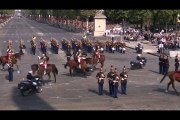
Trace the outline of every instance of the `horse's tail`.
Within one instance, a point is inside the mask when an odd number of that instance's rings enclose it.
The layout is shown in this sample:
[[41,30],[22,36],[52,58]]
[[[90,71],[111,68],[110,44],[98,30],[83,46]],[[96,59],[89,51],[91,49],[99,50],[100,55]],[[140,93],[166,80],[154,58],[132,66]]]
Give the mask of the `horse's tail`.
[[163,81],[167,75],[169,73],[166,73],[161,80],[160,83],[163,82]]

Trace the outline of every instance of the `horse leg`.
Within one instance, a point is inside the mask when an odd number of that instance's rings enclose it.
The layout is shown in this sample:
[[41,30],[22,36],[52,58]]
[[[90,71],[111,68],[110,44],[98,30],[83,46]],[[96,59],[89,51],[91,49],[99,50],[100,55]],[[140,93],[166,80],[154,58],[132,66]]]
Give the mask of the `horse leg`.
[[56,84],[56,73],[53,73],[55,81]]
[[86,70],[84,69],[83,71],[85,79],[87,77],[86,74]]
[[72,76],[72,71],[70,67],[69,71],[71,76]]
[[178,95],[179,95],[176,89],[175,90],[175,85],[173,80],[172,85],[172,86],[175,91],[178,97]]
[[17,64],[16,63],[17,69],[18,71],[19,69],[19,68]]
[[47,73],[49,81],[51,78],[50,73]]
[[168,92],[170,84],[172,84],[172,82],[170,81],[167,86],[167,90],[166,88],[165,92]]
[[2,69],[4,72],[4,64],[2,64]]

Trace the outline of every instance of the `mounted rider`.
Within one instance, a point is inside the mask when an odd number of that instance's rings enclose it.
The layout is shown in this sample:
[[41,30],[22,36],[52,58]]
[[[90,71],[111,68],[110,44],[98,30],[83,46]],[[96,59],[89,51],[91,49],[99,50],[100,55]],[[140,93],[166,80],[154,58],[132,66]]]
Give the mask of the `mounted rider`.
[[78,49],[78,51],[76,55],[78,62],[79,68],[81,68],[81,64],[82,60],[86,59],[86,56],[82,54],[82,53],[81,49]]
[[47,74],[47,66],[49,59],[49,57],[45,54],[44,53],[42,57],[38,56],[39,60],[44,60],[39,64],[43,66],[45,70],[44,71],[44,75]]
[[98,62],[100,62],[100,57],[102,53],[100,46],[97,46],[97,50],[96,53],[95,53],[98,59]]
[[9,40],[7,48],[7,54],[6,55],[8,63],[9,63],[11,59],[13,59],[14,52],[12,48],[12,41]]

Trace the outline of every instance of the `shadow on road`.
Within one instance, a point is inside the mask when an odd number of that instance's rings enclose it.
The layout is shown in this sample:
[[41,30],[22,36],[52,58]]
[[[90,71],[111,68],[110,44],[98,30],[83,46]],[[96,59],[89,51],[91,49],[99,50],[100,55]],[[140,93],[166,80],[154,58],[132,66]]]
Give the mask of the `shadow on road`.
[[[88,91],[96,94],[99,95],[99,94],[98,90],[90,89],[88,89]],[[107,96],[110,96],[108,91],[107,90],[103,90],[103,94]]]
[[151,70],[148,71],[159,74],[159,72]]
[[12,99],[18,108],[17,110],[53,110],[55,109],[51,106],[45,101],[41,98],[38,96],[42,93],[32,94],[27,95],[29,96],[24,97],[21,95],[19,90],[15,87],[12,90]]
[[172,95],[176,95],[175,91],[174,90],[170,90],[167,92],[165,92],[165,89],[159,88],[151,90],[153,91],[160,92],[166,94]]

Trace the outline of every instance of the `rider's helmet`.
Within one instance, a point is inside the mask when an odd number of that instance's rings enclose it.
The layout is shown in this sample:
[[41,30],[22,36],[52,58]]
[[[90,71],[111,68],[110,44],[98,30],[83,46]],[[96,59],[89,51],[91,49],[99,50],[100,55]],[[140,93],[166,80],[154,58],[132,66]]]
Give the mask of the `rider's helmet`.
[[43,58],[45,55],[46,54],[42,54]]

